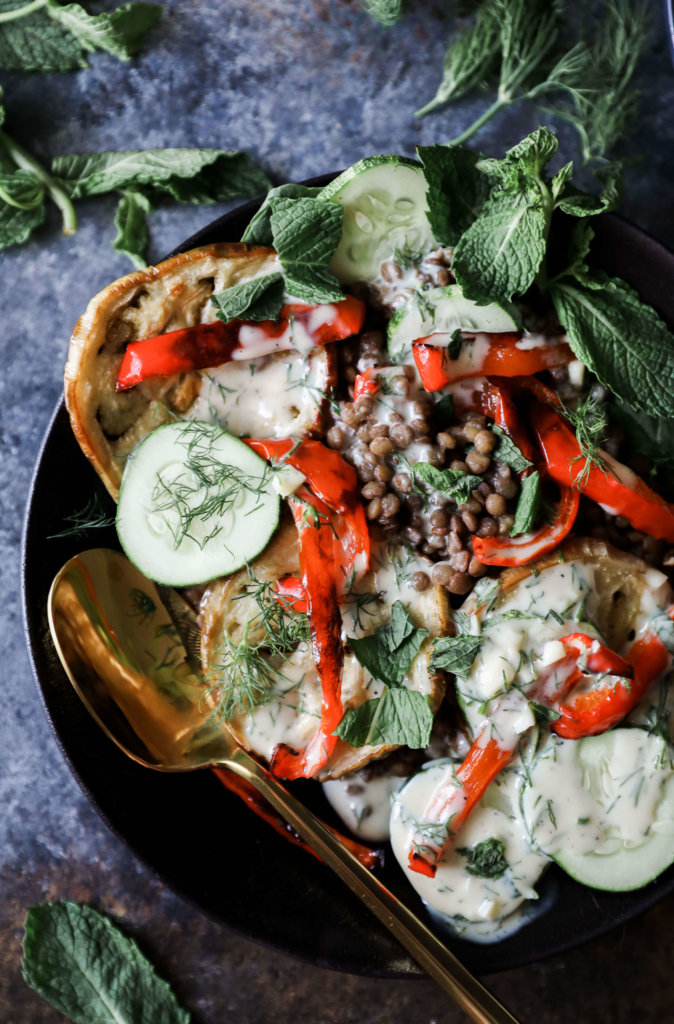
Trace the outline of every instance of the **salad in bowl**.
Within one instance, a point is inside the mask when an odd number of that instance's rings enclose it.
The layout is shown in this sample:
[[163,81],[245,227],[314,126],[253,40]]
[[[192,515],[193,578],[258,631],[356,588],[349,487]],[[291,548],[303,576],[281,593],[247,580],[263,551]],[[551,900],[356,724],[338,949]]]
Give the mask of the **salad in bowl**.
[[607,175],[600,196],[588,196],[571,184],[571,164],[549,173],[557,139],[541,128],[497,161],[460,147],[422,147],[416,160],[386,155],[364,159],[323,187],[288,185],[271,190],[239,242],[205,246],[125,277],[94,298],[75,328],[66,369],[66,401],[76,439],[116,501],[119,543],[145,576],[179,590],[198,613],[205,709],[281,779],[315,779],[343,820],[360,855],[375,863],[367,844],[386,842],[426,905],[466,938],[491,942],[522,926],[536,911],[538,880],[553,860],[583,885],[621,891],[642,887],[674,862],[674,774],[669,723],[673,623],[674,505],[669,501],[667,436],[674,418],[674,338],[629,286],[590,267],[591,217],[616,205],[619,184]]

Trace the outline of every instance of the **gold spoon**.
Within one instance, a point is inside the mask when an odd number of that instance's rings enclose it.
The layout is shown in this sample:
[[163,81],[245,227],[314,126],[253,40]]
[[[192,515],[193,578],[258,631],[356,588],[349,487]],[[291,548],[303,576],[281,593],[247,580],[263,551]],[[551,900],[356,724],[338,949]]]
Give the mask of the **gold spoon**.
[[376,879],[322,822],[289,793],[277,779],[235,743],[226,729],[210,718],[203,681],[190,669],[181,637],[175,627],[175,609],[170,617],[155,588],[121,553],[106,549],[90,549],[70,559],[55,577],[49,594],[48,613],[52,636],[65,671],[82,701],[106,734],[130,757],[146,767],[168,772],[218,766],[226,768],[251,783],[402,944],[419,965],[451,996],[471,1020],[483,1024],[515,1024],[519,1023],[418,918]]

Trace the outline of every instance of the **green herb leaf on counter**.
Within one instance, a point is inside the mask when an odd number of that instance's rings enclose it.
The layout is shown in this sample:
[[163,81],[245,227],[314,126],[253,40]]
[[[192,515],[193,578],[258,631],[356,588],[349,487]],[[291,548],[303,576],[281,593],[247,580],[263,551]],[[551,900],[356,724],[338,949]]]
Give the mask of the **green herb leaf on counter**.
[[492,837],[482,841],[472,848],[457,848],[457,852],[467,857],[466,871],[470,874],[479,877],[495,880],[503,876],[509,867],[508,861],[505,857],[505,847],[502,840]]
[[396,601],[392,606],[392,616],[389,624],[378,627],[372,635],[360,638],[347,638],[357,660],[373,677],[391,687],[400,687],[429,632],[424,628],[416,628],[402,602]]
[[361,7],[374,20],[380,24],[387,27],[397,23],[406,14],[409,4],[409,0],[358,0]]
[[433,489],[445,493],[458,504],[462,504],[470,500],[473,490],[477,488],[482,481],[481,477],[458,470],[446,469],[441,470],[424,463],[416,463],[413,468],[415,477]]
[[287,196],[275,196],[270,199],[271,213],[270,220],[274,244],[284,271],[287,293],[302,301],[310,303],[328,303],[344,299],[340,284],[327,267],[341,239],[343,215],[343,208],[335,203],[328,203],[312,197],[291,198]]
[[381,696],[368,701],[355,708],[348,709],[335,731],[336,735],[354,747],[383,744],[402,745],[415,749],[422,749],[428,745],[434,717],[429,705],[428,698],[418,692],[400,688],[386,689]]
[[551,283],[550,293],[559,321],[564,325],[574,355],[594,373],[602,384],[637,411],[665,419],[674,419],[674,337],[652,308],[643,303],[631,287],[619,279],[609,279],[602,276],[584,277],[583,282],[566,278]]
[[284,290],[284,280],[281,272],[264,275],[231,287],[211,297],[211,302],[217,308],[216,317],[226,323],[237,318],[244,318],[248,320],[276,320],[283,304]]
[[25,981],[52,1006],[78,1024],[89,1024],[93,1021],[128,1022],[150,1020],[163,1024],[189,1024],[190,1015],[180,1007],[169,985],[157,976],[153,968],[132,940],[128,938],[104,916],[86,905],[63,901],[30,908],[26,917],[22,968]]
[[115,250],[126,255],[137,269],[141,269],[146,266],[145,252],[147,247],[149,234],[148,230],[147,217],[151,209],[150,200],[143,193],[133,190],[127,190],[121,196],[114,222],[118,234],[112,243]]
[[468,229],[476,219],[489,195],[490,188],[487,177],[477,171],[476,166],[481,158],[480,154],[461,146],[453,147],[437,145],[417,148],[417,155],[423,166],[427,185],[428,220],[435,239],[442,245],[456,245],[464,231]]
[[526,458],[515,443],[501,428],[496,425],[491,430],[496,434],[498,439],[497,443],[492,452],[491,456],[493,461],[501,462],[506,464],[517,473],[520,473],[534,464]]
[[531,532],[539,516],[542,498],[539,472],[535,471],[530,475],[522,480],[514,521],[511,531],[511,536],[526,534]]
[[127,3],[112,11],[90,16],[79,4],[62,5],[52,0],[33,0],[27,3],[20,0],[0,0],[0,68],[9,71],[40,72],[66,72],[87,67],[87,54],[96,51],[106,51],[123,60],[129,60],[140,48],[143,36],[162,14],[162,7],[142,2]]
[[252,218],[241,237],[241,241],[250,244],[273,246],[273,237],[271,225],[272,202],[277,197],[300,198],[314,198],[322,191],[322,187],[288,183],[269,190],[260,208]]
[[454,637],[441,637],[434,640],[430,666],[434,670],[439,669],[463,677],[468,675],[483,643],[483,637],[466,634],[462,634]]
[[34,177],[22,171],[11,173],[0,173],[0,249],[25,242],[30,236],[34,229],[41,225],[45,219],[44,191]]

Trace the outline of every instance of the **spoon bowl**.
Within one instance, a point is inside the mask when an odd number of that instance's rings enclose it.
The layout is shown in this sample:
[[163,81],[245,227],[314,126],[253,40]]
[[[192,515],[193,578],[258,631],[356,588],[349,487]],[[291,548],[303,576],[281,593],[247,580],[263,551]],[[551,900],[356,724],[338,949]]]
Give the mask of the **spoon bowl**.
[[212,714],[209,688],[195,670],[193,653],[189,655],[182,637],[196,632],[196,624],[180,596],[161,591],[117,551],[99,548],[80,553],[66,563],[53,580],[48,599],[49,624],[60,660],[78,695],[105,733],[130,757],[144,766],[166,772],[187,771],[205,767],[226,767],[253,785],[334,872],[341,878],[472,1020],[481,1024],[517,1024],[516,1020],[463,965],[450,950],[345,847],[343,843],[272,775],[234,742],[228,731]]

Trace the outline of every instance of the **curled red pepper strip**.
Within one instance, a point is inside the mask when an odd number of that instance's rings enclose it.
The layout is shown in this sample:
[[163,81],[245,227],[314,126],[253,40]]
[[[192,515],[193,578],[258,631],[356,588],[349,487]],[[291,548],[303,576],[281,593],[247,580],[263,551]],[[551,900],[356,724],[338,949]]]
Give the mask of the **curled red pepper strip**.
[[276,581],[276,598],[282,607],[290,611],[299,612],[307,612],[307,607],[306,594],[301,579],[294,576],[288,576]]
[[473,552],[480,561],[488,565],[499,566],[519,566],[537,559],[559,545],[567,537],[573,526],[578,512],[580,497],[579,493],[571,487],[562,486],[560,499],[557,505],[555,517],[552,524],[545,523],[532,533],[514,537],[499,536],[482,538],[473,536]]
[[437,844],[428,844],[422,839],[417,841],[413,836],[413,844],[408,855],[409,866],[412,870],[430,877],[435,877],[438,863],[445,849],[493,780],[513,757],[516,750],[501,746],[496,739],[485,739],[485,733],[479,733],[456,774],[458,785],[452,784],[439,788],[424,812],[424,822],[448,822],[448,830],[444,842]]
[[358,398],[376,393],[379,389],[379,383],[373,376],[371,370],[367,369],[362,374],[358,374],[355,379],[354,385],[353,402],[357,401]]
[[[559,735],[568,739],[575,739],[604,732],[620,721],[635,708],[651,687],[666,671],[670,663],[670,656],[661,639],[654,633],[649,631],[632,645],[624,659],[610,651],[609,667],[592,669],[588,659],[587,666],[593,671],[607,672],[619,677],[609,685],[573,696],[567,701],[558,702],[555,706],[561,717],[552,724],[552,729]],[[606,664],[600,653],[599,665]],[[674,618],[674,608],[667,613]],[[573,677],[570,682],[575,683],[578,679]]]
[[338,560],[340,585],[352,577],[359,577],[368,569],[370,553],[370,538],[364,509],[360,499],[356,472],[342,457],[339,453],[314,440],[304,440],[298,444],[290,439],[274,440],[244,439],[246,444],[260,456],[269,460],[285,461],[304,475],[310,488],[333,512],[338,513],[334,520],[335,535],[341,554]]
[[424,388],[430,392],[438,390],[448,383],[481,375],[496,375],[504,377],[531,375],[571,362],[574,357],[568,344],[563,341],[552,341],[528,348],[522,347],[523,339],[517,334],[489,334],[489,345],[485,347],[478,341],[464,342],[457,358],[451,359],[447,346],[452,340],[451,335],[438,333],[413,343],[413,354]]
[[[265,821],[281,836],[321,860],[319,856],[271,806],[248,781],[224,769],[214,768],[213,771],[225,787],[245,802],[252,812]],[[327,824],[330,830],[358,859],[366,867],[370,870],[382,865],[384,852],[369,847],[346,836]]]
[[337,587],[333,565],[333,530],[326,507],[306,491],[303,495],[291,495],[288,500],[298,529],[300,565],[310,627],[313,655],[322,695],[322,715],[319,728],[303,751],[296,752],[282,744],[276,747],[271,757],[271,770],[275,775],[289,779],[313,777],[327,762],[337,742],[337,737],[333,734],[343,715],[341,696],[341,673],[343,658],[343,646],[341,638],[341,616],[339,611]]
[[[605,469],[592,464],[584,475],[582,493],[616,516],[622,516],[635,528],[655,538],[674,543],[674,506],[655,492],[640,478],[628,468],[602,451],[601,455],[606,464]],[[550,476],[562,486],[573,486],[585,462],[580,446],[573,432],[558,413],[548,405],[539,403],[532,410],[531,421]]]
[[[348,295],[342,301],[330,305],[318,306],[299,304],[283,305],[277,321],[248,322],[236,319],[226,324],[220,321],[185,328],[131,343],[127,346],[120,368],[116,384],[116,391],[128,389],[151,377],[173,375],[217,366],[230,361],[237,354],[244,359],[248,340],[241,328],[249,328],[254,340],[249,342],[251,349],[251,357],[292,348],[294,326],[301,327],[314,345],[323,345],[350,337],[361,329],[365,320],[365,303]],[[261,340],[266,343],[264,352],[256,351]]]

